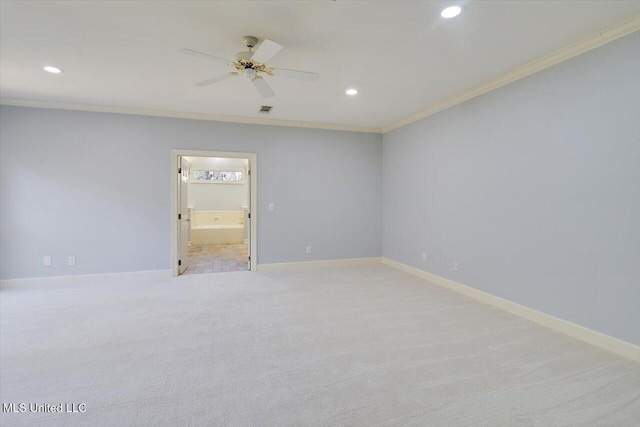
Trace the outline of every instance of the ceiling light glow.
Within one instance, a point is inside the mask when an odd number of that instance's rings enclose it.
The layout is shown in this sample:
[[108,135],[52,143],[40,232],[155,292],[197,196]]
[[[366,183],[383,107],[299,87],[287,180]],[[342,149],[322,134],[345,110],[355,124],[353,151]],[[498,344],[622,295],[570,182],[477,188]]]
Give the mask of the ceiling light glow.
[[446,19],[452,18],[457,16],[461,13],[462,9],[460,6],[450,6],[441,11],[441,16],[444,18],[448,18]]
[[351,88],[352,89],[347,89],[345,93],[350,96],[353,96],[357,94],[359,92],[355,89]]
[[62,72],[62,70],[56,67],[50,66],[44,66],[43,69],[48,72],[51,73],[58,74]]

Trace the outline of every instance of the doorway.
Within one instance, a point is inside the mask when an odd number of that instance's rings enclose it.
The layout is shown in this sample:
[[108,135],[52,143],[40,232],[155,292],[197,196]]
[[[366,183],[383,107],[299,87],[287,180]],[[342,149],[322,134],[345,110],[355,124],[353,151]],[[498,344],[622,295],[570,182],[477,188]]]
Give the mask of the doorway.
[[172,246],[173,276],[181,275],[254,270],[257,264],[257,252],[256,205],[257,157],[255,153],[220,152],[214,151],[172,150]]

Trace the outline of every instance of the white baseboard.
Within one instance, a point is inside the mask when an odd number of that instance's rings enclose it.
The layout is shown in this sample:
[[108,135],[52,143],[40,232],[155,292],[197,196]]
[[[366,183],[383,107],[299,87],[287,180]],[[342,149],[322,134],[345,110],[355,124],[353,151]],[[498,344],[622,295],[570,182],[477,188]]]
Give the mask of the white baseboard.
[[172,270],[152,270],[150,271],[141,271],[81,275],[42,277],[0,280],[0,288],[42,285],[46,286],[64,284],[92,283],[115,279],[120,280],[145,279],[154,278],[168,278],[172,277]]
[[343,259],[327,260],[305,261],[301,262],[281,263],[258,264],[258,271],[272,271],[283,270],[298,269],[312,267],[346,266],[353,265],[362,265],[379,264],[383,261],[381,257],[369,257],[367,258],[359,258]]
[[[449,289],[495,307],[603,349],[618,355],[640,362],[640,346],[635,345],[573,323],[476,289],[402,263],[383,257],[324,260],[285,263],[259,264],[258,271],[272,271],[296,269],[314,267],[384,264],[416,276],[435,284]],[[88,283],[117,279],[122,280],[157,278],[169,278],[173,275],[171,270],[153,270],[145,271],[48,277],[13,279],[0,280],[0,288],[25,286]]]
[[437,285],[441,286],[526,319],[608,351],[635,361],[640,362],[640,347],[635,345],[590,329],[536,310],[473,288],[399,262],[386,258],[381,258],[384,264],[419,277]]

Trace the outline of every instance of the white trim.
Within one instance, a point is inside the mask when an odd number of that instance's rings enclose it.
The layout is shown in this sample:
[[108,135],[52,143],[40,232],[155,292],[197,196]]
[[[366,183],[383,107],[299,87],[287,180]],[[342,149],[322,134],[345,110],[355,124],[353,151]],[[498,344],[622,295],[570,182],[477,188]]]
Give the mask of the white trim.
[[167,278],[171,278],[171,270],[152,270],[148,271],[141,271],[95,274],[62,276],[40,277],[13,279],[6,279],[0,280],[0,288],[19,286],[47,286],[64,284],[93,283],[117,279],[118,280],[127,280],[150,279]]
[[64,103],[41,100],[33,100],[13,98],[0,98],[0,105],[68,110],[109,113],[189,119],[211,121],[274,126],[310,128],[319,129],[382,134],[381,128],[350,125],[335,124],[288,120],[270,119],[223,115],[204,113],[172,111],[166,110],[144,109],[115,106],[84,104]]
[[382,258],[382,263],[397,269],[419,277],[437,285],[441,286],[526,319],[613,353],[635,361],[640,362],[640,346],[635,345],[590,329],[533,309],[493,295],[408,265],[386,258]]
[[197,150],[171,149],[171,154],[171,254],[172,276],[178,276],[178,268],[177,263],[178,259],[177,240],[177,211],[178,207],[177,194],[177,160],[178,156],[208,157],[219,157],[249,159],[251,173],[250,177],[250,212],[251,217],[250,221],[251,259],[251,270],[256,271],[258,265],[257,250],[257,193],[258,189],[257,185],[258,167],[256,153]]
[[365,258],[338,259],[330,260],[321,260],[285,263],[280,263],[258,264],[258,271],[273,271],[297,269],[313,267],[351,266],[358,265],[364,265],[379,264],[383,261],[381,257],[369,257]]
[[382,129],[383,134],[424,118],[483,94],[552,66],[636,31],[640,30],[640,15],[638,15],[574,43],[559,50],[535,60],[493,79],[486,83],[475,87],[443,102],[393,124]]

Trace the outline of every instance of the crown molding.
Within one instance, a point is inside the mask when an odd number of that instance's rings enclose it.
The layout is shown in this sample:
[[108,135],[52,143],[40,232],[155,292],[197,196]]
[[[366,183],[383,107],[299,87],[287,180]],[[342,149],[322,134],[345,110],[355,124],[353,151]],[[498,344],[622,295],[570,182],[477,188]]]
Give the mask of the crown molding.
[[384,127],[370,127],[297,121],[221,115],[202,113],[134,108],[85,104],[61,103],[39,100],[33,100],[9,98],[0,98],[0,105],[71,110],[177,118],[274,126],[293,127],[383,134],[424,118],[530,75],[632,33],[640,30],[640,14],[631,18],[526,64],[478,86],[391,125]]
[[166,110],[144,109],[87,104],[62,103],[40,100],[34,100],[10,98],[0,98],[0,105],[24,107],[56,109],[136,115],[177,118],[247,124],[305,128],[371,133],[382,134],[382,128],[349,125],[331,124],[299,121],[268,119],[189,112],[170,111]]
[[414,115],[408,117],[392,125],[383,128],[382,133],[388,132],[424,118],[483,94],[535,73],[610,42],[636,31],[640,30],[640,14],[633,17],[554,52],[517,68],[485,83]]

